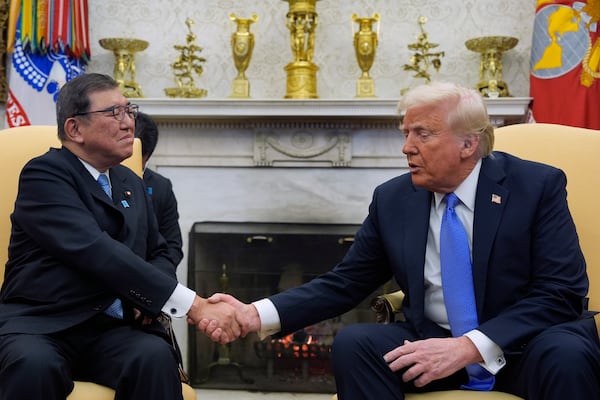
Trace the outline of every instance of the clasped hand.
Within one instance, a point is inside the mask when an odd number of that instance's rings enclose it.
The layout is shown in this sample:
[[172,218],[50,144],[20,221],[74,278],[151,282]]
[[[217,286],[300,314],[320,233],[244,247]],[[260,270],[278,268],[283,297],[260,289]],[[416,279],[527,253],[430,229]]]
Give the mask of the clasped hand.
[[201,299],[202,312],[190,314],[194,307],[194,305],[188,314],[188,322],[196,325],[199,331],[207,335],[211,340],[222,344],[232,342],[240,337],[244,337],[251,332],[257,332],[260,328],[260,321],[257,310],[253,305],[243,303],[232,296],[221,293],[217,293],[206,299]]

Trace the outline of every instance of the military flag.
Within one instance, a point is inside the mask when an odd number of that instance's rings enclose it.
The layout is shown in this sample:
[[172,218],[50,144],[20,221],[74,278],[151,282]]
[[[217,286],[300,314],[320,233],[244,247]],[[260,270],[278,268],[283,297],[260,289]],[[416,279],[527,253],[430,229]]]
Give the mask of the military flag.
[[599,30],[600,12],[600,0],[575,1],[571,0],[537,0],[531,54],[530,94],[533,99],[532,106],[532,116],[535,122],[552,123],[596,129],[600,129],[600,34]]
[[64,83],[83,72],[90,57],[88,30],[88,19],[87,0],[11,0],[7,38],[8,50],[11,54],[10,65],[7,69],[7,81],[8,85],[5,118],[5,126],[10,127],[26,125],[56,125],[55,106],[56,97],[60,88]]

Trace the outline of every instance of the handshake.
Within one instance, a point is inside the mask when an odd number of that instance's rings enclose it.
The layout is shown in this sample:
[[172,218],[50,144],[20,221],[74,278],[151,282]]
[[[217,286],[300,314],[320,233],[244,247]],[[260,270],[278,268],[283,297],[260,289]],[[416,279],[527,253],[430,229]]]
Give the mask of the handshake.
[[196,296],[196,297],[187,315],[187,322],[197,326],[198,330],[208,336],[212,341],[224,344],[234,341],[240,337],[244,337],[251,332],[259,332],[261,324],[258,312],[253,304],[246,304],[241,302],[232,296],[222,293],[216,293],[206,299]]

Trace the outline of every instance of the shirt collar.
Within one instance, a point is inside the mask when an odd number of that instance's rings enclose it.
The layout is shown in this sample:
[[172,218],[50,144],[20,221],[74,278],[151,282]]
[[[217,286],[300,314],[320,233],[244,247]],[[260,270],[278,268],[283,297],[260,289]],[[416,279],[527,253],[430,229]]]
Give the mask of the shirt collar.
[[[95,181],[96,180],[97,180],[101,173],[92,166],[92,165],[85,161],[79,158],[80,161],[86,169],[91,174]],[[108,169],[105,173],[109,179],[109,183],[110,182],[110,178],[109,171]]]
[[[463,204],[472,212],[474,211],[476,192],[480,169],[481,169],[482,160],[480,159],[465,180],[453,191]],[[446,194],[442,193],[434,192],[435,207],[439,207],[441,204],[443,199]]]

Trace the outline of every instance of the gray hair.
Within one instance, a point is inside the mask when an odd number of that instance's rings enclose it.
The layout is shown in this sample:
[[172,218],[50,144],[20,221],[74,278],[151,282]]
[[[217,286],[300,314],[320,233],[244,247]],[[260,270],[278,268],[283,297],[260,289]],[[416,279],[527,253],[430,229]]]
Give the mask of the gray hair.
[[492,152],[494,143],[494,127],[490,122],[486,107],[482,97],[477,91],[446,82],[433,82],[412,88],[400,99],[397,112],[402,113],[412,107],[445,103],[450,105],[451,109],[447,116],[447,124],[454,133],[459,136],[478,135],[480,139],[478,150],[480,158],[487,156]]

